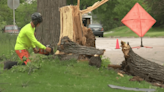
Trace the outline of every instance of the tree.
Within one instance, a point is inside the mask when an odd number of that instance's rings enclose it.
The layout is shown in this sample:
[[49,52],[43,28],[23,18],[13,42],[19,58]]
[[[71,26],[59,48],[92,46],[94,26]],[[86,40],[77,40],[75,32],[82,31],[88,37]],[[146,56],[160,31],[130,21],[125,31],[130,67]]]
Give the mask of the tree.
[[12,9],[9,8],[7,4],[7,0],[0,0],[0,22],[3,22],[4,21],[8,24],[12,24],[13,22],[13,16],[12,18],[13,14],[12,16],[13,12],[12,14]]
[[151,8],[150,13],[156,20],[156,22],[154,26],[155,27],[161,26],[164,27],[164,16],[163,18],[164,14],[164,11],[163,13],[164,7],[163,8],[164,2],[164,0],[144,0],[146,4],[149,4],[147,5]]
[[36,30],[36,37],[38,40],[39,41],[45,45],[49,44],[53,46],[54,47],[56,47],[59,40],[60,32],[60,15],[59,8],[66,5],[66,0],[38,0],[37,3],[37,11],[41,13],[43,18],[43,23],[41,23],[41,25]]
[[[16,25],[18,25],[20,27],[24,26],[26,23],[30,22],[29,19],[30,21],[30,17],[29,15],[35,11],[36,11],[37,4],[35,2],[37,1],[33,1],[33,2],[34,3],[30,4],[25,3],[25,0],[20,0],[20,4],[17,9],[15,9]],[[7,0],[0,0],[0,24],[11,25],[13,24],[13,10],[9,8],[7,4]],[[4,25],[3,26],[1,25],[0,27],[3,27]]]
[[119,19],[120,22],[122,19],[131,9],[137,2],[148,12],[150,11],[150,8],[148,8],[147,4],[145,4],[143,0],[129,0],[131,1],[127,0],[116,0],[119,2],[115,5],[114,12],[118,15],[114,16]]
[[32,1],[32,3],[31,4],[25,3],[25,2],[19,5],[19,7],[14,11],[16,11],[15,15],[16,13],[16,25],[19,25],[17,26],[22,27],[31,21],[31,15],[35,12],[37,11],[37,1]]
[[98,8],[93,11],[93,15],[94,13],[97,17],[97,18],[103,26],[105,31],[106,31],[115,27],[117,27],[117,25],[118,25],[116,21],[113,20],[114,17],[115,19],[116,13],[114,12],[113,11],[115,7],[115,5],[119,2],[116,0],[109,0],[108,2]]

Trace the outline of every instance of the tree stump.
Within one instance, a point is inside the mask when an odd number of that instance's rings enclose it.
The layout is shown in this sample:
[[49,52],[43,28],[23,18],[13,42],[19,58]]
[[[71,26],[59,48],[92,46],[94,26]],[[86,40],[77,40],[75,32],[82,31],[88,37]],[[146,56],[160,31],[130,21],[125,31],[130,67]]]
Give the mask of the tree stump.
[[89,61],[89,65],[93,66],[97,66],[95,67],[100,68],[101,66],[102,61],[100,57],[101,56],[95,56],[97,57],[94,56],[92,57],[91,57]]
[[122,70],[123,70],[128,74],[132,75],[133,76],[138,76],[149,82],[157,82],[164,83],[164,76],[163,78],[164,72],[164,66],[158,64],[143,58],[143,57],[140,56],[135,53],[130,46],[128,42],[127,45],[125,42],[121,41],[122,51],[124,55],[125,59],[125,60],[126,61],[122,62],[121,66],[122,64]]
[[[97,8],[108,1],[109,0],[104,0],[96,2],[93,6],[88,7],[87,9],[81,10],[79,8],[80,4],[80,0],[78,0],[78,4],[76,5],[71,5],[62,7],[59,9],[60,13],[60,36],[59,40],[58,45],[60,45],[61,41],[62,38],[66,36],[68,36],[69,39],[74,42],[80,45],[85,46],[91,47],[95,47],[95,37],[91,29],[89,29],[83,25],[82,20],[82,15],[86,13],[90,12],[95,9]],[[58,50],[57,52],[59,52]]]

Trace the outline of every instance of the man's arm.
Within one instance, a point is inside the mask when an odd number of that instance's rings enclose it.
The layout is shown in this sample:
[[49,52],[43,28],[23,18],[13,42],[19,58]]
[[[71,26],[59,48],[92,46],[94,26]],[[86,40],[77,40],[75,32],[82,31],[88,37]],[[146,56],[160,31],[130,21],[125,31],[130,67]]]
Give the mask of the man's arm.
[[31,42],[31,47],[34,48],[36,48],[36,46],[32,43]]
[[33,32],[27,31],[26,36],[30,39],[31,43],[32,46],[36,47],[37,45],[37,47],[42,49],[46,49],[47,48],[38,41],[37,40],[34,35]]

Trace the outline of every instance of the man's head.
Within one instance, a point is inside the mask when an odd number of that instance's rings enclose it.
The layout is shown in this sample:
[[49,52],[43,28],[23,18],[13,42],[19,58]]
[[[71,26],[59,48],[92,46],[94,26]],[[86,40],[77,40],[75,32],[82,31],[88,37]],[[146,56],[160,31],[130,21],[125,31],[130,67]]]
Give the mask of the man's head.
[[35,27],[39,26],[39,24],[43,21],[42,16],[40,13],[36,12],[32,14],[31,17],[33,23]]

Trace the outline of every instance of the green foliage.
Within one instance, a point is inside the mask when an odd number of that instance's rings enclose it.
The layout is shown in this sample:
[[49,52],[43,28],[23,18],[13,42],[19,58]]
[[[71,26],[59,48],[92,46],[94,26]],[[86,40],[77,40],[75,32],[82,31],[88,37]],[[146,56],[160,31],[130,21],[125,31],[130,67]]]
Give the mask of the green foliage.
[[96,14],[98,18],[98,19],[103,26],[105,31],[118,26],[118,25],[117,21],[112,20],[114,19],[116,15],[115,11],[114,13],[113,11],[115,7],[115,5],[119,2],[116,0],[110,0],[98,8],[94,10],[93,9],[93,14]]
[[9,24],[13,23],[13,18],[12,15],[13,17],[12,13],[13,15],[12,9],[9,8],[7,4],[7,0],[0,0],[0,23],[5,21],[8,25]]
[[117,18],[120,20],[123,19],[123,18],[131,9],[137,2],[148,12],[150,11],[150,8],[148,8],[147,4],[144,3],[144,0],[117,0],[118,2],[115,6],[114,11],[117,15],[114,17]]
[[[26,0],[20,0],[20,4],[16,10],[15,8],[15,16],[16,20],[15,18],[16,25],[20,26],[18,27],[23,27],[23,26],[31,21],[31,14],[37,11],[37,1],[32,1],[32,4],[29,4],[24,1]],[[13,10],[9,8],[7,4],[7,0],[1,0],[0,3],[0,23],[3,22],[7,23],[5,24],[8,25],[12,25],[13,23]]]
[[108,66],[110,63],[110,59],[106,57],[102,57],[101,55],[102,64],[101,62],[101,68],[108,68]]
[[24,26],[31,21],[31,14],[32,14],[37,11],[37,1],[33,1],[32,4],[24,3],[20,4],[20,5],[16,10],[16,23],[19,27],[23,27]]
[[158,27],[159,26],[164,27],[164,16],[163,18],[164,14],[164,11],[163,13],[164,7],[163,6],[164,0],[145,0],[145,3],[151,8],[150,13],[156,20],[156,22],[154,26],[154,27]]
[[30,57],[31,62],[28,62],[27,65],[22,65],[22,61],[19,60],[19,64],[18,65],[13,67],[11,70],[13,72],[28,72],[28,74],[36,72],[37,70],[41,68],[43,62],[42,57],[38,57],[41,58],[39,60],[35,60],[31,58]]

